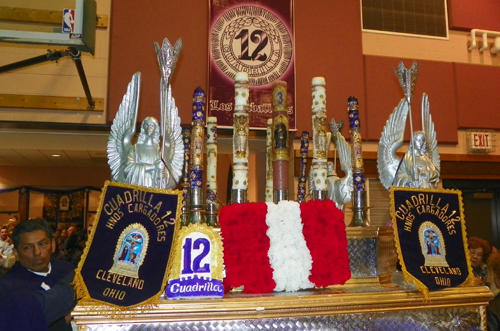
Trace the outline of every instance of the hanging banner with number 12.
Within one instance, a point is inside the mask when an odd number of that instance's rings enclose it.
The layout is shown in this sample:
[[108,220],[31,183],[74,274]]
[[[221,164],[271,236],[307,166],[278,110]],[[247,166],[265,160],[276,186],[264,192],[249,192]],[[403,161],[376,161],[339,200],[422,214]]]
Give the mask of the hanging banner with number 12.
[[235,75],[239,72],[247,72],[249,80],[249,107],[248,112],[250,129],[267,129],[267,119],[272,118],[273,111],[272,100],[272,84],[277,81],[287,81],[287,111],[290,129],[295,129],[296,112],[295,107],[295,64],[294,53],[293,0],[275,0],[271,1],[249,0],[230,0],[222,1],[210,0],[209,5],[209,78],[208,107],[208,115],[217,117],[218,127],[233,127],[234,99],[234,87]]
[[222,298],[224,294],[224,288],[222,284],[223,274],[223,262],[222,243],[219,234],[212,228],[204,224],[197,223],[182,227],[175,242],[172,267],[167,288],[165,292],[168,299],[186,299],[209,298]]

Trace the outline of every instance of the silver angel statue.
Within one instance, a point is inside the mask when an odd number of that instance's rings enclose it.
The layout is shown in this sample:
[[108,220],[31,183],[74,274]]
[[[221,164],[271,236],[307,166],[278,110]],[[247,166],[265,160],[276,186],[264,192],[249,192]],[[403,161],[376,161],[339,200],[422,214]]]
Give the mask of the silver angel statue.
[[351,148],[349,144],[345,139],[340,132],[343,122],[337,122],[332,118],[330,121],[330,127],[332,140],[336,148],[336,152],[338,152],[341,169],[345,174],[344,178],[339,178],[338,176],[333,162],[328,162],[327,166],[328,174],[328,198],[333,201],[340,210],[344,211],[345,204],[349,203],[352,199],[353,183],[353,179],[352,174],[353,174],[351,154]]
[[403,145],[406,122],[410,108],[409,103],[407,99],[402,99],[387,121],[381,136],[378,149],[378,169],[381,182],[387,190],[391,185],[403,187],[426,188],[436,188],[439,182],[440,172],[440,159],[437,147],[437,143],[436,134],[430,113],[430,108],[427,94],[423,94],[422,101],[422,131],[415,131],[413,133],[409,148],[401,160],[396,154],[396,151]]
[[154,117],[148,117],[143,120],[138,137],[134,143],[135,130],[137,121],[141,73],[134,74],[120,105],[112,125],[107,147],[108,157],[108,163],[111,169],[111,176],[113,181],[155,188],[163,188],[170,189],[176,187],[182,174],[183,158],[184,151],[183,147],[181,122],[178,114],[178,110],[171,92],[170,80],[183,44],[180,38],[174,46],[169,43],[168,39],[164,39],[162,48],[155,41],[154,45],[161,73],[160,87],[161,103],[161,119],[160,124]]

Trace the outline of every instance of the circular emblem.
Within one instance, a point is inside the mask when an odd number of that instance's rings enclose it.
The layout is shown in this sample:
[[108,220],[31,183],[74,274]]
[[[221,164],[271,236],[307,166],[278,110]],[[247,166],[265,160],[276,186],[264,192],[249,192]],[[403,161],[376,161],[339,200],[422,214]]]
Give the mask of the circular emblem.
[[249,77],[250,86],[268,85],[278,79],[285,73],[291,62],[293,53],[292,40],[287,28],[279,18],[271,12],[263,8],[254,6],[243,6],[230,9],[221,16],[213,25],[211,42],[212,50],[212,56],[217,67],[230,79],[234,79],[236,72],[246,72]]

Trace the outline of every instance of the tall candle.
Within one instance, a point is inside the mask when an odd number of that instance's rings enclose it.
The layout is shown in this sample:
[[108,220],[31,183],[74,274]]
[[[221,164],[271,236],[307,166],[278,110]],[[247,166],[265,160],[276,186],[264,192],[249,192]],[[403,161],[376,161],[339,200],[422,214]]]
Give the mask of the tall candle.
[[312,103],[313,151],[313,157],[311,170],[312,190],[312,199],[318,199],[325,200],[327,196],[327,186],[328,182],[327,177],[327,159],[329,142],[327,140],[326,98],[326,83],[324,77],[314,77],[312,80]]
[[365,180],[362,155],[362,142],[360,129],[361,127],[359,116],[359,105],[358,100],[352,96],[348,98],[348,113],[350,126],[351,144],[351,158],[353,170],[353,180],[352,205],[352,219],[349,225],[351,227],[355,227],[359,226],[366,227],[370,226],[370,222],[368,218],[366,205],[367,201],[365,186]]
[[248,115],[249,109],[249,88],[248,73],[240,72],[235,75],[235,104],[233,116],[233,174],[231,200],[234,203],[240,203],[247,202],[248,178],[248,160],[249,150],[248,143],[249,121]]
[[207,203],[217,204],[218,200],[217,195],[217,134],[217,118],[212,116],[207,118]]
[[272,99],[273,103],[273,188],[274,190],[273,199],[275,203],[284,200],[288,200],[288,184],[289,178],[288,174],[289,152],[289,144],[288,140],[289,130],[289,126],[287,110],[287,83],[284,81],[278,81],[273,84],[273,95]]
[[301,203],[305,201],[306,193],[306,173],[307,161],[309,145],[309,132],[303,130],[301,137],[300,156],[301,154],[300,165],[300,169],[298,187],[298,202]]
[[183,225],[187,225],[187,215],[189,211],[190,201],[190,178],[189,180],[190,172],[190,164],[191,142],[191,132],[190,128],[183,128],[182,133],[183,142],[184,148],[184,158],[182,176],[182,184],[181,184],[183,192],[183,206],[182,210],[183,214]]
[[191,193],[190,215],[189,220],[190,223],[206,223],[204,211],[204,203],[203,172],[204,168],[203,164],[204,160],[205,138],[205,93],[199,86],[195,91],[193,97],[192,125],[191,132],[191,140],[192,144],[191,153],[190,189]]
[[273,119],[271,118],[267,120],[266,143],[266,175],[265,202],[273,202],[273,175],[272,160],[273,162],[272,156],[273,128]]
[[365,191],[365,179],[363,165],[361,137],[361,132],[360,130],[361,126],[359,116],[359,104],[357,98],[352,96],[348,98],[348,113],[350,126],[350,130],[352,151],[351,156],[353,169],[353,173],[354,191]]

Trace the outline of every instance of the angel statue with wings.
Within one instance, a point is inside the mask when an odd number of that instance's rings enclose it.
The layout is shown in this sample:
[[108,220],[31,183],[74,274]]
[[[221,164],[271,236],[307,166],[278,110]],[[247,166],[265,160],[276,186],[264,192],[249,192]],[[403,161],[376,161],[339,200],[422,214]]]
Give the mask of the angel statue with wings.
[[[411,98],[418,69],[415,61],[410,69],[406,69],[401,61],[396,72],[406,97],[401,100],[387,121],[380,138],[378,150],[378,169],[381,182],[387,190],[391,186],[422,188],[436,188],[439,182],[440,172],[440,159],[437,147],[436,134],[430,113],[428,97],[424,92],[422,99],[421,111],[422,119],[422,130],[413,132],[413,128],[411,116]],[[403,145],[406,122],[409,113],[410,115],[410,128],[412,132],[409,148],[402,158],[398,158],[396,151]]]
[[336,149],[335,148],[335,153],[339,152],[339,159],[341,168],[345,175],[342,179],[337,176],[335,164],[332,162],[327,162],[328,188],[328,198],[333,201],[340,210],[344,211],[345,204],[349,203],[352,199],[353,183],[353,174],[351,154],[351,147],[340,132],[343,122],[341,121],[337,122],[332,118],[330,121],[330,130],[332,135],[331,137]]
[[137,120],[141,73],[134,74],[120,105],[112,125],[107,147],[108,157],[108,163],[111,169],[111,176],[113,181],[153,188],[172,189],[176,187],[182,173],[184,155],[181,123],[171,90],[170,79],[175,68],[182,45],[180,38],[173,47],[165,37],[161,48],[155,41],[154,45],[161,73],[160,87],[161,109],[161,119],[160,124],[154,117],[148,117],[143,120],[138,137],[134,139]]

